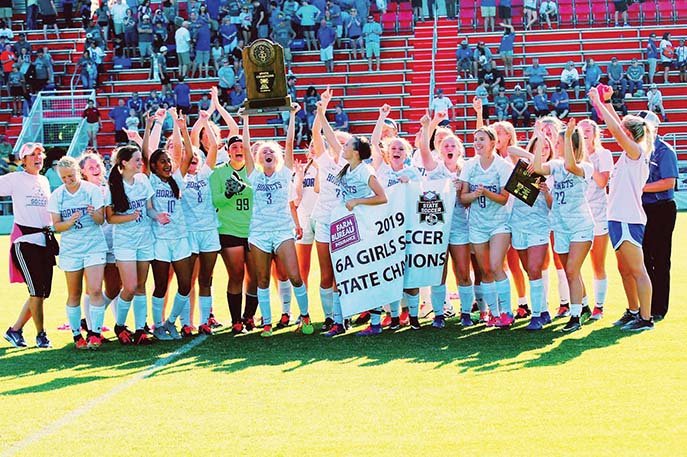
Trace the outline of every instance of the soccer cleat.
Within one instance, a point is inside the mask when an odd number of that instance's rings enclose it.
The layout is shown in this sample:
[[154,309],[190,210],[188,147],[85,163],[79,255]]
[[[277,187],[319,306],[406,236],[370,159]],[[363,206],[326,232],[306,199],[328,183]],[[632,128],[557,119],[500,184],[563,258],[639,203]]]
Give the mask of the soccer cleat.
[[[255,325],[254,320],[251,316],[251,318],[245,318],[243,319],[243,323],[244,327],[247,332],[250,332],[255,329]],[[209,323],[208,321],[208,325],[210,325]]]
[[484,323],[488,324],[492,317],[490,311],[480,311],[480,315],[479,320],[480,323]]
[[409,319],[409,324],[412,330],[420,330],[421,328],[421,326],[419,320],[417,316],[410,316]]
[[244,328],[243,323],[239,322],[232,324],[232,326],[231,333],[235,335],[242,334],[244,333]]
[[198,335],[212,335],[213,332],[211,327],[207,324],[200,324],[198,328]]
[[78,335],[74,340],[74,344],[76,349],[80,350],[84,350],[89,348],[88,342],[80,335]]
[[90,336],[89,336],[87,342],[88,340],[88,348],[91,349],[97,349],[102,346],[103,342],[102,343],[103,338],[98,335],[94,334]]
[[401,328],[400,322],[400,318],[398,317],[392,317],[389,325],[389,329],[393,331],[398,330]]
[[579,330],[581,327],[581,325],[579,317],[570,317],[570,319],[562,329],[563,332],[573,332]]
[[160,325],[162,326],[155,326],[155,328],[153,332],[153,335],[157,340],[162,341],[169,341],[173,340],[172,336],[168,334],[166,330],[164,325]]
[[115,333],[120,344],[125,345],[133,344],[133,333],[125,326],[115,325]]
[[153,334],[152,330],[151,329],[148,325],[149,324],[145,323],[143,329],[143,330],[147,335],[152,336]]
[[409,312],[407,308],[403,308],[401,313],[400,316],[400,325],[402,326],[406,326],[410,325],[410,319]]
[[388,313],[387,312],[381,322],[381,326],[384,328],[385,327],[389,327],[391,323],[392,318],[390,314]]
[[496,327],[501,328],[510,328],[513,324],[515,320],[513,316],[509,313],[501,313],[495,324]]
[[174,324],[168,321],[166,321],[163,325],[164,328],[169,334],[173,339],[178,340],[182,339],[182,337],[177,330]]
[[654,323],[652,319],[646,320],[640,317],[630,322],[621,328],[622,331],[631,331],[636,332],[653,329]]
[[472,321],[470,313],[461,313],[461,326],[464,327],[469,327],[474,325],[473,321]]
[[525,330],[530,331],[538,331],[543,329],[543,324],[541,316],[532,316],[529,323],[525,328]]
[[133,338],[133,344],[138,345],[144,346],[153,344],[153,342],[152,338],[149,338],[147,333],[146,333],[144,329],[139,329],[134,333]]
[[446,320],[447,319],[452,318],[456,316],[456,314],[454,308],[451,304],[448,304],[444,306],[443,310],[443,314]]
[[334,324],[334,322],[332,318],[331,317],[327,317],[323,323],[321,328],[321,332],[326,332],[330,330]]
[[324,335],[324,336],[329,338],[342,334],[344,334],[346,331],[343,325],[342,324],[334,323],[330,329],[330,330],[322,334]]
[[276,329],[282,329],[288,327],[290,322],[290,315],[287,313],[283,313],[280,318],[276,325]]
[[310,335],[314,333],[314,327],[311,322],[309,315],[300,316],[299,323],[296,329],[296,332],[301,333],[305,335]]
[[434,318],[432,324],[432,328],[438,329],[442,329],[445,328],[445,318],[443,315],[439,315]]
[[552,321],[550,314],[548,311],[543,311],[540,316],[542,324],[542,325],[546,325],[551,323]]
[[555,319],[563,318],[564,317],[568,317],[570,314],[570,307],[567,305],[561,305],[558,309]]
[[360,314],[356,319],[354,323],[356,324],[354,325],[363,325],[370,321],[370,312],[366,311],[361,313]]
[[527,304],[523,305],[519,305],[516,312],[514,316],[515,319],[524,319],[530,316],[531,312]]
[[81,330],[87,332],[89,331],[87,324],[87,322],[85,318],[82,318],[80,322]]
[[488,321],[486,323],[486,327],[495,327],[497,322],[498,322],[499,318],[494,316],[491,314],[490,313]]
[[52,346],[50,340],[49,340],[45,331],[42,331],[37,334],[36,339],[36,347],[41,349],[45,349],[53,347]]
[[603,307],[595,306],[591,313],[590,320],[598,321],[599,320],[603,318]]
[[188,325],[184,325],[183,327],[182,325],[181,331],[180,333],[182,338],[189,338],[193,336],[193,327]]
[[223,326],[223,324],[217,321],[212,313],[209,316],[208,323],[212,329],[219,328]]
[[591,318],[592,313],[589,307],[589,306],[584,305],[582,309],[580,317],[580,323],[583,324]]
[[260,334],[261,337],[266,338],[273,336],[272,325],[266,325],[262,327],[264,328]]
[[623,327],[629,323],[639,318],[639,314],[637,313],[635,314],[631,313],[629,309],[627,309],[621,318],[614,322],[613,326],[619,327]]
[[23,336],[23,330],[19,330],[15,331],[11,327],[5,332],[4,337],[9,343],[18,348],[27,347],[26,341]]
[[357,333],[357,336],[363,337],[380,335],[382,332],[382,326],[380,325],[369,325],[367,328]]

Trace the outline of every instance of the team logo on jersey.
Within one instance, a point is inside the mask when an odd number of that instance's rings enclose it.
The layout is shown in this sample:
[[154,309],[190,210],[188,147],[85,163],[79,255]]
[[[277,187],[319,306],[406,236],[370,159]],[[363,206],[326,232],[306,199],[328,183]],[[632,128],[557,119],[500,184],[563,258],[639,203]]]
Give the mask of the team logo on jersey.
[[438,193],[433,191],[428,191],[421,194],[417,205],[417,212],[420,216],[420,222],[426,222],[428,225],[433,226],[440,222],[444,222],[445,207]]
[[225,181],[225,195],[227,199],[231,199],[235,195],[241,193],[246,188],[246,184],[242,181],[240,176],[237,171],[233,171],[232,175]]

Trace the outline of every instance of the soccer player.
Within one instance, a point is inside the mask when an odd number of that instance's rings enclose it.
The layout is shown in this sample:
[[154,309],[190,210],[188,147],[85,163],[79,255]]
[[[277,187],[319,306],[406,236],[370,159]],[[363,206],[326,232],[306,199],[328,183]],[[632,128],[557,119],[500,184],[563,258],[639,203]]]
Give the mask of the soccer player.
[[293,202],[296,207],[298,220],[303,230],[303,234],[301,238],[296,240],[296,247],[301,277],[308,288],[308,278],[310,270],[312,249],[315,238],[315,220],[311,217],[318,197],[319,188],[317,184],[318,178],[318,169],[315,159],[312,141],[308,147],[307,160],[305,164],[295,161],[294,166],[295,171],[294,178],[294,200]]
[[652,129],[642,117],[627,115],[621,120],[610,103],[611,88],[606,90],[603,99],[597,87],[589,91],[589,98],[605,122],[609,130],[623,150],[611,173],[608,206],[609,233],[612,246],[615,250],[619,268],[628,302],[628,308],[624,315],[613,324],[629,331],[640,331],[652,329],[654,325],[651,312],[652,285],[643,260],[642,245],[646,216],[641,203],[642,190],[648,178],[649,172],[649,161],[654,142]]
[[581,326],[591,315],[591,311],[582,301],[585,289],[581,273],[581,267],[591,247],[593,236],[593,220],[585,194],[593,173],[593,165],[586,161],[584,141],[582,134],[576,127],[576,121],[571,118],[565,132],[560,132],[564,137],[564,159],[555,159],[543,164],[541,149],[535,150],[533,166],[535,172],[544,175],[552,175],[554,180],[554,198],[552,204],[551,219],[554,235],[554,250],[560,257],[563,263],[571,294],[570,320],[562,330],[568,332],[579,330]]
[[[147,215],[152,208],[151,198],[154,193],[147,176],[142,173],[143,161],[141,150],[136,146],[127,145],[116,149],[114,155],[114,163],[108,179],[110,190],[110,201],[106,203],[106,215],[108,223],[113,225],[113,249],[122,282],[122,289],[118,298],[115,332],[120,343],[124,345],[131,344],[146,345],[152,343],[145,330],[147,311],[146,291],[145,287],[150,264],[154,257],[153,241],[150,236],[150,222]],[[136,333],[131,333],[126,326],[127,316],[133,300]]]
[[314,329],[309,316],[307,291],[300,276],[294,238],[294,227],[292,223],[285,227],[285,220],[293,221],[289,202],[293,163],[293,142],[295,134],[295,115],[300,108],[295,102],[291,107],[285,151],[276,143],[270,141],[261,143],[257,150],[254,164],[250,146],[249,115],[243,115],[243,143],[247,175],[253,189],[253,206],[255,210],[251,219],[249,237],[249,246],[253,253],[258,287],[258,301],[263,321],[263,330],[260,337],[272,337],[272,327],[269,283],[273,255],[278,258],[293,287],[300,311],[300,320],[296,331],[308,335],[313,333]]
[[[104,207],[103,194],[98,186],[82,180],[79,164],[74,158],[65,156],[57,163],[57,170],[64,184],[55,190],[48,201],[48,207],[56,233],[61,233],[61,252],[59,258],[59,266],[65,273],[67,284],[67,296],[66,312],[73,336],[75,347],[79,349],[95,349],[101,346],[101,333],[105,310],[102,292],[102,285],[106,261],[107,245],[100,226],[104,221]],[[89,334],[85,340],[81,332],[81,301],[84,273],[86,273],[86,291],[89,305],[90,323]]]

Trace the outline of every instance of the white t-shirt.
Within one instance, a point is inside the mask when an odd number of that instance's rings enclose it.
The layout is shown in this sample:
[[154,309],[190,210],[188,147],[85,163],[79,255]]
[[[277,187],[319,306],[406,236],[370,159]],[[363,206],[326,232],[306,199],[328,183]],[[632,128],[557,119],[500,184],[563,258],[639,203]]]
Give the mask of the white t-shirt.
[[184,215],[190,230],[194,232],[214,230],[217,231],[218,224],[216,210],[213,206],[209,178],[212,171],[205,163],[194,175],[187,173],[184,178],[184,187],[181,193],[181,199]]
[[183,53],[190,52],[190,44],[191,38],[189,30],[188,31],[185,27],[181,27],[176,31],[175,36],[176,52]]
[[577,70],[578,69],[573,68],[570,70],[564,68],[562,71],[560,79],[562,83],[571,84],[574,82],[579,80],[579,74]]
[[330,224],[330,217],[332,208],[337,202],[339,197],[338,180],[337,175],[346,163],[341,158],[337,164],[326,151],[315,160],[318,166],[319,173],[318,174],[319,192],[318,197],[311,216],[315,220],[321,223]]
[[[494,193],[500,193],[505,186],[513,170],[512,162],[494,153],[493,160],[487,170],[482,167],[479,156],[475,156],[466,162],[460,174],[460,181],[467,182],[471,193],[480,185]],[[483,195],[471,203],[469,211],[469,225],[477,230],[486,230],[507,223],[510,215],[509,206],[499,204]]]
[[288,167],[283,167],[269,176],[256,168],[248,177],[253,190],[253,211],[250,223],[250,234],[270,232],[287,229],[294,230],[294,225],[289,203],[292,172]]
[[173,173],[172,177],[179,187],[180,195],[179,199],[176,198],[169,183],[162,181],[158,176],[153,173],[150,174],[150,183],[153,189],[152,204],[154,210],[159,213],[163,212],[168,214],[170,218],[170,222],[166,224],[162,224],[155,220],[152,221],[153,231],[157,239],[179,239],[187,237],[186,224],[181,199],[181,193],[185,186],[183,178],[179,170],[177,170]]
[[[48,199],[50,195],[50,186],[47,178],[41,175],[33,175],[23,171],[10,173],[0,177],[0,196],[11,196],[15,223],[24,226],[36,228],[46,227],[52,225],[50,214],[47,210]],[[14,243],[23,242],[45,246],[45,236],[41,233],[20,236]]]
[[585,194],[593,173],[593,165],[588,162],[580,162],[578,166],[584,170],[584,176],[578,176],[565,170],[564,160],[556,159],[548,162],[552,176],[554,180],[553,197],[551,212],[551,224],[554,231],[560,231],[570,233],[592,229],[594,225],[590,209]]
[[388,188],[401,182],[400,178],[405,176],[410,181],[418,181],[422,178],[420,172],[415,166],[404,166],[400,171],[394,171],[391,166],[386,163],[382,163],[377,170],[377,177],[382,187]]
[[369,185],[370,176],[375,176],[374,170],[369,164],[361,163],[353,169],[348,169],[338,182],[339,197],[344,203],[357,198],[365,198],[371,196],[373,193]]
[[312,214],[319,195],[315,191],[315,181],[317,178],[317,167],[313,164],[311,164],[306,171],[303,179],[301,200],[297,208],[297,211],[300,222],[302,226],[306,220],[310,218]]
[[443,113],[447,113],[449,108],[451,108],[453,105],[451,101],[448,97],[435,97],[432,101],[429,109],[433,112]]
[[[597,183],[592,179],[589,184],[586,193],[586,197],[593,215],[596,217],[597,214],[605,216],[607,203],[606,189],[599,187]],[[595,153],[590,155],[589,158],[590,159],[595,171],[599,173],[610,172],[613,167],[613,161],[611,152],[605,148],[599,148]]]
[[647,219],[641,202],[642,190],[649,176],[649,169],[650,153],[644,152],[642,156],[636,160],[630,159],[624,150],[612,170],[609,182],[608,215],[608,220],[636,224],[646,224]]
[[47,208],[50,213],[59,214],[63,222],[69,220],[74,213],[81,213],[81,216],[72,227],[62,233],[60,238],[61,254],[67,256],[88,253],[107,252],[107,245],[103,233],[100,227],[86,211],[88,206],[92,206],[97,210],[103,208],[104,204],[103,195],[100,187],[82,180],[79,187],[75,193],[70,193],[64,185],[56,189],[50,197]]
[[[141,173],[134,175],[133,183],[129,184],[124,180],[124,190],[129,202],[129,207],[126,212],[117,214],[132,215],[136,210],[140,210],[140,215],[136,220],[119,224],[113,224],[113,248],[135,249],[148,244],[151,244],[152,238],[150,231],[150,220],[147,215],[147,200],[152,197],[154,192],[147,176]],[[112,199],[110,194],[110,200],[105,203],[111,205]]]

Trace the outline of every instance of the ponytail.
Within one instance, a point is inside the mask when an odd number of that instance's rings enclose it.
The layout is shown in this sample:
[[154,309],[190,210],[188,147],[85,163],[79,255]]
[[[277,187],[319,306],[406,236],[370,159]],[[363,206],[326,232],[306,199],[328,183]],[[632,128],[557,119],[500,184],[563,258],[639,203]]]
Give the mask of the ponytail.
[[337,182],[340,182],[347,173],[350,167],[350,164],[347,163],[338,174],[337,177]]
[[111,171],[108,180],[111,196],[112,204],[115,212],[120,213],[125,213],[129,208],[130,204],[124,188],[123,179],[118,164],[111,169]]

